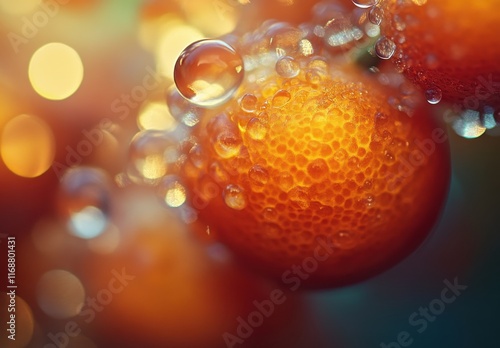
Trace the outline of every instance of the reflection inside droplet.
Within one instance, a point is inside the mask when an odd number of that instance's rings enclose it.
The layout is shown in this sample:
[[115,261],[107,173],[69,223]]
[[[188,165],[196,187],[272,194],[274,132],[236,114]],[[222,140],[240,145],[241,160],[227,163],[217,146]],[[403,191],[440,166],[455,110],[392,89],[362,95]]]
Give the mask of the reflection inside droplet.
[[241,84],[244,74],[243,61],[240,55],[230,46],[226,43],[220,40],[200,40],[188,46],[180,55],[176,63],[174,74],[174,78],[177,88],[182,95],[193,104],[204,107],[211,107],[219,105],[227,101]]

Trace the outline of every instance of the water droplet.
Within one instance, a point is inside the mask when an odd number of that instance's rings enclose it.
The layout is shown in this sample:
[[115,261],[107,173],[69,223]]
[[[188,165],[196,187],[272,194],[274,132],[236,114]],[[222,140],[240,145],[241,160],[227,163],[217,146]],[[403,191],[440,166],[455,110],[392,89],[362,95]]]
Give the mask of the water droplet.
[[209,168],[209,173],[210,177],[218,183],[226,183],[229,181],[230,177],[228,173],[224,168],[218,161],[213,161]]
[[240,102],[240,106],[241,110],[248,113],[252,113],[256,111],[257,107],[257,104],[258,100],[256,96],[252,94],[246,94],[241,98]]
[[293,178],[289,173],[283,172],[278,175],[277,180],[278,185],[282,191],[287,192],[290,190],[294,183]]
[[275,69],[278,74],[279,75],[286,78],[292,78],[298,75],[300,71],[300,68],[298,64],[293,58],[288,56],[284,56],[284,57],[279,58],[276,64]]
[[254,140],[260,140],[264,139],[267,133],[267,129],[266,125],[262,122],[261,122],[259,118],[252,118],[248,123],[246,128],[246,132],[247,130],[249,136]]
[[257,186],[263,186],[267,184],[269,180],[269,175],[267,170],[261,166],[259,165],[254,165],[249,171],[249,178],[252,184],[256,185]]
[[241,210],[245,208],[247,204],[245,195],[243,190],[240,186],[236,185],[230,184],[224,190],[223,194],[224,200],[227,206],[233,209],[237,210]]
[[199,169],[203,168],[206,164],[206,156],[201,145],[199,144],[194,144],[189,151],[189,155],[188,156],[189,160],[195,167]]
[[425,96],[427,100],[430,104],[437,104],[441,101],[442,97],[442,90],[436,87],[430,87],[432,88],[428,88],[425,92]]
[[375,45],[375,51],[378,57],[382,59],[390,59],[393,55],[396,49],[396,44],[391,40],[384,36],[380,37],[382,38],[379,38]]
[[320,84],[321,80],[321,75],[314,69],[310,69],[306,74],[306,78],[307,82],[311,84],[316,85]]
[[332,238],[333,244],[340,249],[342,249],[346,250],[351,249],[356,246],[357,242],[357,240],[356,236],[353,232],[346,230],[341,230],[334,234]]
[[481,120],[483,125],[486,129],[492,129],[496,127],[497,126],[497,122],[495,118],[495,111],[492,107],[488,106],[486,106],[485,108],[484,106],[484,111],[481,116],[482,116]]
[[106,173],[98,169],[86,167],[78,167],[69,170],[65,173],[61,181],[60,187],[59,202],[63,216],[68,219],[68,225],[70,232],[81,238],[88,239],[95,238],[104,232],[107,228],[111,202],[109,181]]
[[242,144],[241,139],[233,132],[228,130],[218,134],[214,143],[214,149],[219,156],[223,158],[230,158],[235,156],[239,154]]
[[380,25],[382,21],[384,15],[384,11],[381,7],[377,6],[373,6],[369,11],[368,17],[371,23],[375,24],[376,25]]
[[161,178],[167,173],[169,166],[174,164],[179,158],[176,140],[171,137],[165,132],[153,130],[146,130],[136,134],[132,140],[129,149],[129,165],[128,176],[135,182],[141,184],[157,184]]
[[211,107],[223,104],[230,98],[242,82],[244,74],[243,61],[240,55],[229,45],[223,41],[219,40],[200,40],[189,45],[180,55],[175,65],[174,74],[175,83],[180,94],[190,102],[201,107]]
[[264,219],[268,221],[275,221],[278,219],[278,215],[275,209],[274,209],[270,207],[266,207],[262,212]]
[[288,196],[291,201],[291,202],[295,203],[298,208],[303,209],[307,209],[310,205],[310,200],[309,195],[306,188],[298,187],[294,187],[288,192]]
[[299,28],[296,28],[285,23],[274,23],[269,29],[265,36],[270,38],[269,42],[271,50],[275,52],[278,57],[289,55],[291,55],[297,52],[299,48],[299,41],[303,38],[304,34]]
[[380,0],[352,0],[353,4],[358,7],[364,9],[372,7],[378,4]]
[[402,31],[406,28],[406,24],[403,20],[399,15],[394,15],[393,18],[393,22],[396,29],[396,30],[401,31]]
[[286,90],[278,90],[273,97],[272,102],[272,106],[275,107],[281,107],[288,103],[291,99],[291,97],[290,93]]
[[478,111],[471,110],[467,110],[462,113],[461,117],[457,119],[453,122],[452,127],[458,135],[468,139],[472,139],[477,138],[485,133],[486,129],[481,122],[480,115]]
[[175,86],[174,84],[167,89],[166,96],[166,100],[170,113],[174,119],[183,124],[189,127],[192,127],[199,123],[199,121],[202,115],[202,109],[195,106],[183,98]]
[[338,17],[330,20],[326,23],[325,28],[325,32],[324,39],[329,46],[333,47],[337,47],[345,45],[361,39],[364,35],[362,30],[358,27],[352,23],[351,19],[347,17]]
[[181,184],[180,179],[176,176],[172,175],[168,175],[162,179],[158,187],[158,192],[162,200],[170,207],[176,208],[181,206],[185,203],[186,199],[186,191],[185,187]]

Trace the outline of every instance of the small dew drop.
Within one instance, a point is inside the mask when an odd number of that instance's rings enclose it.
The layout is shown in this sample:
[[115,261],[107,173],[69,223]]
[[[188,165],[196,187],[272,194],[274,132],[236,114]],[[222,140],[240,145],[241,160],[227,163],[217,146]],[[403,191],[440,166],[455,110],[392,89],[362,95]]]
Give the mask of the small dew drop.
[[249,171],[249,178],[251,183],[257,186],[263,186],[267,184],[269,180],[269,175],[266,169],[259,165],[254,165]]
[[384,36],[380,38],[379,38],[375,45],[375,52],[379,58],[384,59],[389,59],[394,55],[396,48],[396,44],[391,40]]
[[294,183],[293,178],[289,173],[283,172],[278,175],[277,180],[278,185],[282,191],[287,192],[290,190]]
[[220,105],[228,101],[242,82],[244,74],[243,61],[241,56],[229,45],[223,41],[219,40],[201,40],[191,44],[181,53],[176,62],[174,72],[174,81],[181,95],[193,104],[203,107],[212,107]]
[[406,24],[402,18],[398,15],[394,15],[393,18],[393,22],[396,29],[396,30],[401,31],[402,31],[406,28]]
[[357,242],[357,240],[356,236],[353,232],[345,230],[341,230],[334,234],[333,238],[333,244],[340,249],[342,249],[346,250],[351,249],[356,246]]
[[186,191],[185,187],[181,184],[180,180],[177,176],[169,175],[164,177],[158,187],[158,191],[160,196],[169,207],[176,208],[181,206],[185,203],[186,199]]
[[384,10],[381,7],[377,6],[373,6],[369,11],[368,16],[369,19],[372,24],[379,25],[381,24],[384,14]]
[[300,68],[298,64],[293,58],[288,56],[284,56],[284,57],[279,58],[276,64],[275,69],[278,74],[279,75],[285,78],[291,78],[296,77],[299,73],[300,72]]
[[254,140],[260,140],[264,139],[267,133],[267,127],[263,122],[258,119],[260,118],[253,118],[251,119],[250,119],[247,125],[246,130],[249,136]]
[[241,98],[240,102],[240,106],[241,110],[248,113],[252,113],[256,111],[257,107],[257,104],[258,100],[256,96],[252,94],[246,94]]
[[278,90],[273,97],[272,102],[272,106],[275,107],[281,107],[285,105],[291,100],[291,96],[289,92],[286,90]]
[[430,104],[437,104],[441,101],[442,97],[442,90],[436,87],[431,87],[425,91],[425,96],[427,100]]
[[309,195],[306,189],[301,187],[294,187],[288,192],[288,196],[290,200],[294,203],[301,209],[307,209],[310,205],[310,200]]
[[202,109],[195,106],[182,97],[182,96],[173,84],[166,92],[166,100],[169,111],[173,118],[179,122],[189,127],[192,127],[199,123],[200,117],[202,114]]
[[353,4],[358,7],[363,9],[370,8],[378,4],[380,0],[352,0]]
[[170,135],[162,131],[150,130],[146,130],[136,134],[132,140],[129,149],[129,165],[128,176],[135,182],[145,184],[156,185],[178,159],[178,152],[176,140]]
[[223,194],[224,200],[227,206],[233,209],[238,210],[243,210],[247,204],[245,195],[244,191],[240,186],[236,185],[230,184],[224,190]]
[[276,221],[278,217],[276,210],[270,207],[268,207],[264,209],[262,213],[265,220],[268,221]]
[[214,145],[214,149],[219,156],[223,158],[231,158],[239,154],[242,144],[241,139],[237,135],[232,132],[228,130],[229,131],[224,131],[218,134],[215,141]]

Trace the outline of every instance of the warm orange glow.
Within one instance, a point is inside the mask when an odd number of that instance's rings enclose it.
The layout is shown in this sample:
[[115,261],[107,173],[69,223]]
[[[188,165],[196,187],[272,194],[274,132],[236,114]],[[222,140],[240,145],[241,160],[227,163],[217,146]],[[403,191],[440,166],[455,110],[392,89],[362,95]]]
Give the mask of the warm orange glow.
[[55,143],[54,136],[50,127],[41,119],[37,117],[28,115],[20,115],[9,121],[4,127],[1,135],[0,144],[0,154],[6,166],[14,173],[20,176],[30,178],[36,177],[42,174],[48,170],[52,164],[55,154]]

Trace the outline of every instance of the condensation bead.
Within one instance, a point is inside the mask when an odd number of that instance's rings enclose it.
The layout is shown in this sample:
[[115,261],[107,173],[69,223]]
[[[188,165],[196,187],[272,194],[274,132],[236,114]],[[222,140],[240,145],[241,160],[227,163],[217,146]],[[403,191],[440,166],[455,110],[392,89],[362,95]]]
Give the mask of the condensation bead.
[[256,111],[257,109],[257,101],[258,101],[256,96],[252,94],[246,94],[241,98],[240,102],[240,106],[241,110],[248,113],[252,113]]
[[272,102],[272,106],[275,107],[281,107],[288,103],[290,101],[291,97],[290,93],[286,90],[278,90],[273,97]]
[[340,47],[358,40],[362,39],[364,34],[362,30],[351,22],[351,19],[347,17],[343,17],[339,18],[335,18],[327,22],[325,26],[325,32],[324,39],[327,44],[332,47]]
[[174,77],[175,83],[181,95],[193,104],[203,107],[214,107],[222,104],[228,101],[243,81],[244,72],[243,61],[242,57],[229,45],[223,41],[219,40],[200,40],[188,46],[180,55],[177,60],[174,71]]
[[352,0],[352,1],[357,7],[365,9],[368,8],[372,7],[378,4],[380,0]]
[[396,44],[391,40],[386,37],[382,36],[384,37],[379,38],[375,45],[375,51],[378,57],[382,59],[389,59],[393,56],[396,49]]
[[267,126],[258,118],[252,118],[248,123],[246,129],[247,132],[250,137],[254,140],[260,140],[264,139],[267,133]]
[[299,74],[300,70],[299,64],[291,57],[287,56],[286,56],[279,58],[276,64],[275,69],[278,74],[279,75],[286,78],[290,78],[295,77]]
[[430,104],[437,104],[441,101],[442,97],[442,90],[436,87],[431,87],[425,91],[425,96],[427,100]]
[[251,183],[257,186],[264,186],[268,183],[269,179],[269,174],[267,170],[261,166],[259,165],[254,165],[249,171],[249,178]]
[[275,52],[278,57],[295,54],[299,49],[299,44],[300,40],[304,37],[304,33],[299,29],[289,25],[285,23],[276,23],[271,25],[266,34],[266,37],[269,38],[270,49]]
[[241,210],[245,208],[247,204],[246,197],[244,191],[240,186],[231,184],[224,189],[223,194],[224,200],[227,206],[233,209],[237,210]]
[[179,158],[178,146],[177,145],[178,139],[173,138],[173,134],[154,130],[146,130],[136,134],[132,140],[129,149],[129,162],[128,175],[133,181],[139,184],[145,184],[156,185],[163,176],[167,174],[169,167],[173,166]]
[[384,11],[381,7],[375,6],[369,10],[369,12],[368,17],[371,23],[372,23],[376,25],[380,25],[382,21],[384,15]]
[[201,117],[204,111],[200,108],[195,106],[182,97],[174,84],[167,89],[166,96],[166,100],[170,113],[174,119],[183,124],[189,127],[192,127],[199,123]]
[[184,186],[180,181],[179,177],[172,175],[168,175],[162,179],[158,187],[158,193],[163,201],[168,207],[177,208],[183,205],[186,201],[186,190]]

